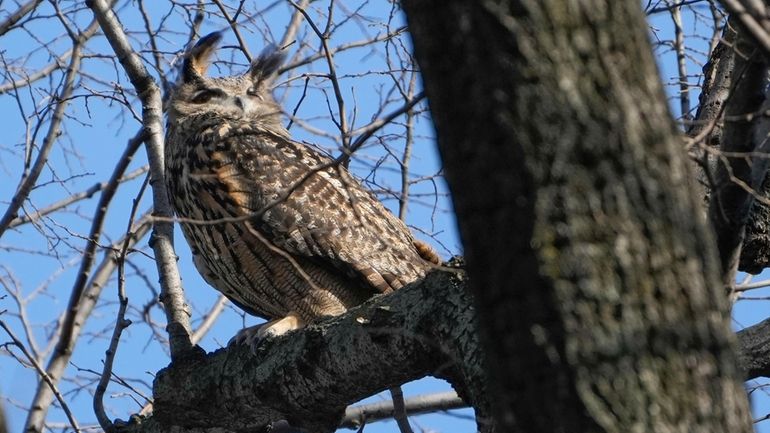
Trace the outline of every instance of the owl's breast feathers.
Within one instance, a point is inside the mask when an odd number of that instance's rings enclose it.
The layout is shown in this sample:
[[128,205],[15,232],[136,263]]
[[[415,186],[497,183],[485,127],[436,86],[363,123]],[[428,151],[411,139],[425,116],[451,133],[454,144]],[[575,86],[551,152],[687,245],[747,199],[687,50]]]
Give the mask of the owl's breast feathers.
[[[415,241],[407,227],[392,214],[343,167],[314,149],[291,140],[284,130],[266,130],[253,123],[189,118],[185,125],[169,125],[166,155],[168,187],[178,215],[183,219],[183,231],[193,250],[196,265],[207,281],[250,312],[267,318],[280,317],[290,311],[298,311],[306,321],[321,315],[338,314],[378,292],[386,293],[423,277],[437,257],[428,246]],[[208,224],[185,223],[184,219],[212,221]]]

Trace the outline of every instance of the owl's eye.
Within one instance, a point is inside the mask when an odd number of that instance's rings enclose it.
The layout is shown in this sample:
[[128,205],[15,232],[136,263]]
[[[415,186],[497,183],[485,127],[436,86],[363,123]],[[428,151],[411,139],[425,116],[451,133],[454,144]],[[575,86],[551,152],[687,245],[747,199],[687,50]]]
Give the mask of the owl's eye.
[[258,90],[259,89],[254,88],[250,88],[246,92],[248,96],[255,97],[262,99],[262,96]]
[[208,102],[213,98],[221,97],[225,97],[225,92],[220,89],[204,89],[199,91],[195,94],[191,100],[192,103],[200,104]]

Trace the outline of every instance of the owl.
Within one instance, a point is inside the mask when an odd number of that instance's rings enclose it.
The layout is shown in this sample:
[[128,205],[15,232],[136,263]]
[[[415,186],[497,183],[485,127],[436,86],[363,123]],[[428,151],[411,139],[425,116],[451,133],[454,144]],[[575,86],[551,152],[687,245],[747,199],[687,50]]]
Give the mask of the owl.
[[269,335],[280,335],[321,317],[338,315],[379,293],[389,293],[423,277],[440,259],[428,245],[416,240],[404,223],[394,216],[342,165],[317,150],[293,140],[282,124],[281,109],[272,96],[272,83],[285,57],[277,49],[265,50],[242,76],[215,78],[205,76],[209,60],[222,36],[217,32],[204,37],[185,55],[179,81],[169,97],[165,155],[167,188],[184,235],[191,248],[194,265],[206,281],[247,313],[267,319],[267,323],[242,330],[235,339],[252,344]]

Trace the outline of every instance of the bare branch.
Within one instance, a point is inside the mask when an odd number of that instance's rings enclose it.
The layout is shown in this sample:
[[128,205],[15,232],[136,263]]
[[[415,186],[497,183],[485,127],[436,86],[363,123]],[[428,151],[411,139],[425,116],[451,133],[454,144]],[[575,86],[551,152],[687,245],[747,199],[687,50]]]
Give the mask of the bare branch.
[[6,33],[20,20],[25,16],[34,10],[43,0],[30,0],[19,8],[13,13],[8,16],[4,21],[0,23],[0,36]]
[[10,204],[0,219],[0,238],[5,232],[10,224],[17,216],[18,211],[27,198],[46,164],[50,153],[59,135],[60,128],[67,107],[75,85],[76,79],[80,69],[82,57],[82,40],[75,40],[70,60],[62,89],[55,101],[55,109],[46,135],[34,163],[27,173],[23,176],[11,200]]
[[332,52],[329,47],[328,42],[329,37],[328,30],[331,19],[333,7],[333,0],[330,1],[327,31],[323,32],[318,28],[309,15],[302,6],[291,0],[288,0],[290,4],[300,12],[304,17],[322,43],[323,51],[329,71],[329,78],[332,84],[338,108],[338,113],[339,119],[336,123],[340,131],[340,136],[343,152],[353,151],[350,145],[350,134],[348,130],[346,109],[345,108],[345,102],[340,87]]
[[[283,48],[292,43],[296,35],[302,21],[303,15],[299,10],[295,10],[280,42],[279,48]],[[298,5],[303,9],[306,8],[310,0],[301,0]]]
[[231,18],[225,7],[220,0],[212,0],[215,5],[219,8],[223,16],[228,23],[235,36],[239,43],[240,48],[244,55],[247,59],[249,63],[253,60],[249,49],[241,33],[237,23],[233,18]]
[[[404,402],[404,406],[405,412],[409,415],[416,415],[435,412],[445,410],[458,409],[467,407],[467,404],[453,391],[431,394],[408,398]],[[339,427],[353,429],[361,427],[363,425],[381,420],[393,418],[394,410],[393,402],[389,401],[381,402],[357,406],[351,406],[346,409],[344,418]]]
[[16,90],[48,76],[53,72],[60,69],[63,65],[63,62],[71,56],[73,50],[68,50],[51,63],[39,69],[32,74],[24,77],[24,78],[0,84],[0,95],[1,95],[12,90]]
[[15,335],[10,328],[6,325],[4,321],[0,320],[0,325],[6,332],[14,343],[22,352],[41,378],[50,391],[55,397],[61,406],[75,432],[80,432],[80,428],[78,423],[75,418],[57,387],[54,379],[50,377],[37,361],[34,356],[31,355],[23,344]]
[[690,118],[690,96],[686,62],[686,50],[684,38],[684,32],[682,26],[681,5],[674,5],[672,0],[667,0],[667,4],[671,6],[670,12],[674,26],[675,37],[674,44],[674,49],[676,53],[677,61],[677,65],[679,76],[679,92],[680,108],[682,119],[685,120]]
[[93,11],[110,44],[118,57],[142,101],[143,128],[148,132],[146,147],[149,161],[153,194],[154,212],[162,219],[156,221],[152,236],[151,245],[155,253],[156,263],[161,283],[161,297],[167,317],[172,359],[177,358],[191,351],[189,316],[183,293],[173,245],[173,226],[161,218],[172,218],[173,212],[165,187],[164,160],[163,149],[162,100],[158,86],[149,74],[138,55],[133,51],[117,18],[105,0],[90,0],[86,3]]
[[134,235],[131,231],[141,198],[147,186],[147,179],[142,185],[137,197],[134,199],[127,225],[126,233],[119,253],[116,258],[118,265],[118,290],[119,308],[109,347],[106,353],[102,373],[93,398],[94,406],[94,410],[100,425],[107,432],[111,431],[114,426],[107,416],[103,404],[103,396],[112,375],[112,368],[122,332],[126,328],[131,324],[130,320],[125,319],[125,315],[128,304],[128,299],[125,292],[125,263],[128,249]]
[[746,29],[751,36],[753,36],[759,46],[763,49],[766,54],[770,52],[770,34],[767,27],[767,19],[765,18],[761,24],[757,19],[758,17],[763,18],[763,13],[755,11],[751,11],[752,8],[747,4],[748,0],[721,0],[721,2],[731,14],[737,18]]
[[[42,217],[62,209],[72,204],[82,200],[91,198],[96,193],[101,191],[110,184],[107,181],[98,183],[83,191],[72,195],[64,199],[50,205],[33,213],[14,219],[8,228],[14,228],[32,222],[36,221]],[[148,166],[143,166],[124,176],[117,181],[123,183],[134,179],[148,172]]]
[[[86,320],[91,314],[100,296],[102,290],[118,266],[112,248],[105,253],[105,257],[95,270],[87,288],[83,293],[82,300],[76,310],[68,310],[65,314],[64,321],[70,321],[74,324],[70,338],[74,348],[74,343],[79,337]],[[43,423],[45,418],[45,413],[50,403],[50,393],[43,391],[43,387],[39,386],[31,407],[33,407],[28,416],[25,431],[43,431],[34,427]],[[54,382],[58,382],[72,355],[72,350],[51,358],[45,372]],[[130,242],[131,248],[148,233],[151,226],[149,212],[143,215],[132,230],[133,235]],[[125,240],[121,239],[112,246],[119,249]]]
[[[133,431],[151,431],[174,425],[188,429],[217,427],[227,430],[258,429],[281,420],[288,420],[293,426],[317,433],[333,431],[340,423],[349,404],[375,392],[428,374],[448,379],[467,402],[483,411],[485,394],[482,364],[474,327],[473,311],[465,287],[464,277],[453,273],[433,272],[423,281],[385,296],[380,296],[346,313],[283,336],[266,340],[253,354],[246,346],[231,346],[191,362],[175,364],[159,373],[154,384],[154,415],[140,424],[128,427]],[[237,416],[212,416],[223,411]],[[482,432],[490,431],[488,426],[479,425]],[[294,398],[299,391],[304,398]],[[341,350],[349,356],[340,357]],[[377,369],[368,368],[376,363]]]

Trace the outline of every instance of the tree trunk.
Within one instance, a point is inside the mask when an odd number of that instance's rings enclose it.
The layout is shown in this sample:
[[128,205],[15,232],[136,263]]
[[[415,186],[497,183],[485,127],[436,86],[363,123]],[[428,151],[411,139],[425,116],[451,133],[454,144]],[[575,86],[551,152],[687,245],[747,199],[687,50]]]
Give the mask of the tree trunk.
[[591,431],[750,432],[751,428],[747,402],[736,363],[726,295],[719,281],[719,262],[690,185],[691,174],[665,100],[647,38],[647,28],[637,0],[563,0],[488,2],[403,0],[422,73],[455,206],[478,311],[481,340],[489,361],[489,384],[500,431],[560,432]]

